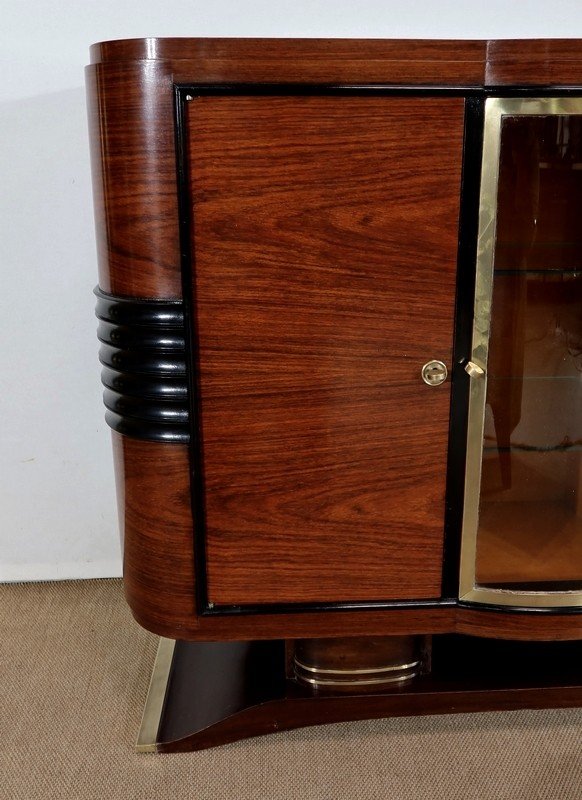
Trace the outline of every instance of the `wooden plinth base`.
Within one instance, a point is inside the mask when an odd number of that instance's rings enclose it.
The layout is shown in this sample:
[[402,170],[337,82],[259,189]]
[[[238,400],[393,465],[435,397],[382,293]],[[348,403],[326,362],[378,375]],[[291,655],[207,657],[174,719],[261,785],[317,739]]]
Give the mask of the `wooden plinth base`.
[[431,672],[402,685],[376,693],[330,695],[317,693],[287,677],[284,641],[262,641],[222,643],[202,643],[161,641],[137,746],[138,751],[179,752],[199,750],[245,738],[305,726],[382,717],[513,709],[582,706],[582,642],[529,643],[480,639],[457,635],[433,637]]

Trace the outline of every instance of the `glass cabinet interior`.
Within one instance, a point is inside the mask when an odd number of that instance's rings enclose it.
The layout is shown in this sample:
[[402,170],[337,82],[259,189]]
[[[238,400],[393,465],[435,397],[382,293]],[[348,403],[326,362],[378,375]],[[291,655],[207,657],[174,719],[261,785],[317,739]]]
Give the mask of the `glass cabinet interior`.
[[470,601],[521,607],[582,606],[582,97],[570,98],[493,98],[486,100],[474,319],[470,376],[470,392],[461,567],[460,598]]

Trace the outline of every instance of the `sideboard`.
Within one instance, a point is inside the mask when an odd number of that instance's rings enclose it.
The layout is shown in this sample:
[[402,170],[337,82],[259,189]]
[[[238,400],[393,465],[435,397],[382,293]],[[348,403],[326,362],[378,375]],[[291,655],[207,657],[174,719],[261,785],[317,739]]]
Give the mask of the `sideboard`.
[[107,42],[93,46],[87,80],[99,268],[97,314],[107,422],[113,431],[126,597],[136,621],[162,637],[138,746],[142,750],[189,750],[290,727],[373,716],[582,704],[582,41],[388,41],[154,38]]

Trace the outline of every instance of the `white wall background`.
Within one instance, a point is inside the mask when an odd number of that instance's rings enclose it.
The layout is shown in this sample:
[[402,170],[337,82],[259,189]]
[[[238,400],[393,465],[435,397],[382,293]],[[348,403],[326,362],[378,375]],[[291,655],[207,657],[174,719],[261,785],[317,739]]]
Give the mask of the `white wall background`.
[[151,36],[232,36],[394,38],[489,38],[582,37],[582,3],[578,0],[486,0],[282,0],[138,0],[0,0],[0,308],[0,581],[115,576],[121,574],[109,434],[103,421],[92,291],[97,280],[82,69],[91,43],[109,39]]

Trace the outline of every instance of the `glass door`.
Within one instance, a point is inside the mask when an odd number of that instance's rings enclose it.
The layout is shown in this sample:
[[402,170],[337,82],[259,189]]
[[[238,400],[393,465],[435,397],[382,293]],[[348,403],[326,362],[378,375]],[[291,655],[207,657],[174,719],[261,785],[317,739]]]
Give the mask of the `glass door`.
[[468,601],[524,607],[582,606],[582,98],[494,98],[486,101],[472,356],[465,368],[470,376],[470,393],[461,568],[460,598]]

